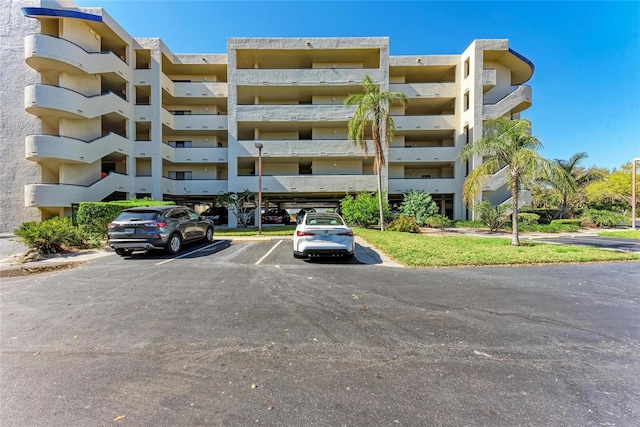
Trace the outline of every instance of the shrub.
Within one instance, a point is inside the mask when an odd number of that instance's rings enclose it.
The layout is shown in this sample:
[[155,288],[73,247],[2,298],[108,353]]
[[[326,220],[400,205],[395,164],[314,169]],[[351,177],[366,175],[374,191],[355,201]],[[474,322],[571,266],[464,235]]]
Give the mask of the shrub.
[[567,224],[571,225],[580,226],[582,222],[582,220],[578,218],[573,218],[575,219],[558,219],[551,221],[551,224]]
[[106,202],[81,202],[76,215],[76,219],[79,229],[86,235],[97,240],[106,239],[108,230],[108,224],[113,221],[122,210],[129,208],[141,206],[174,205],[174,202],[157,201],[150,199],[128,199],[130,200]]
[[428,193],[411,190],[404,194],[403,201],[399,207],[399,209],[404,215],[415,218],[416,223],[420,226],[426,225],[427,218],[437,214],[437,204],[432,200],[432,196]]
[[558,209],[536,209],[528,207],[524,207],[520,209],[520,213],[531,213],[539,215],[538,224],[550,224],[553,219],[558,216]]
[[405,232],[412,233],[420,233],[420,228],[414,217],[404,215],[400,215],[389,225],[388,229],[391,231]]
[[492,205],[490,201],[485,200],[473,208],[479,212],[481,221],[489,227],[491,231],[495,231],[504,227],[508,221],[508,218],[506,214],[507,205]]
[[538,220],[540,219],[540,216],[534,213],[523,212],[518,214],[518,222],[524,224],[531,225],[538,224]]
[[426,221],[426,225],[433,228],[438,228],[442,230],[446,227],[447,227],[451,226],[452,222],[450,219],[443,215],[439,214],[429,217]]
[[[341,202],[341,209],[342,215],[346,222],[350,224],[355,224],[365,228],[379,222],[379,206],[377,192],[360,192],[354,197],[348,194]],[[383,211],[385,218],[392,216],[385,196],[383,197]]]
[[581,217],[582,225],[586,227],[613,227],[625,222],[625,215],[621,213],[606,210],[588,209],[583,212]]
[[[573,232],[577,231],[581,226],[574,224],[568,224],[558,223],[554,221],[550,224],[523,224],[519,225],[519,232],[529,232],[550,233]],[[510,224],[508,224],[506,228],[510,229]]]
[[70,218],[60,218],[56,217],[45,221],[39,222],[34,221],[22,223],[13,233],[31,248],[36,249],[40,254],[44,255],[61,252],[71,246],[80,247],[86,247],[88,238],[81,231],[73,225]]

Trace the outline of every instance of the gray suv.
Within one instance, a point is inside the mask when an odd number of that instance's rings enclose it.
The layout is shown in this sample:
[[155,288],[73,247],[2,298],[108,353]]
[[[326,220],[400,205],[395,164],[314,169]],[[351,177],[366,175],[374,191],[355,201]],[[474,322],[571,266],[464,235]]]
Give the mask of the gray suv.
[[178,253],[181,249],[184,242],[204,239],[209,242],[213,241],[215,225],[211,219],[206,218],[183,206],[151,206],[126,209],[119,214],[113,222],[108,225],[108,244],[120,256],[130,256],[135,250],[146,250],[163,249],[172,254]]

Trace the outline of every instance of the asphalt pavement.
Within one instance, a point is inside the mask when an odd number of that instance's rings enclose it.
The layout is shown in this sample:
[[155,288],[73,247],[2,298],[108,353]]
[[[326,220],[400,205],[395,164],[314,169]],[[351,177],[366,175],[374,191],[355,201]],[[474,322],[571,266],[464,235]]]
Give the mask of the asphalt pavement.
[[5,426],[129,426],[253,425],[286,426],[561,426],[635,426],[640,416],[640,270],[637,263],[623,263],[505,268],[419,269],[391,268],[372,254],[373,264],[356,259],[349,262],[294,260],[289,240],[237,241],[219,239],[213,244],[191,245],[177,257],[160,254],[140,254],[125,258],[108,253],[72,269],[2,279],[0,321],[0,425]]

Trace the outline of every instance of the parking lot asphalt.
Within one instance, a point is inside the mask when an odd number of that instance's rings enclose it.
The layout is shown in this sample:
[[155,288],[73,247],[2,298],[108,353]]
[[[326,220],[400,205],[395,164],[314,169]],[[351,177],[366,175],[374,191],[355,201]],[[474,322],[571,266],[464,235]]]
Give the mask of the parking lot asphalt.
[[347,262],[293,260],[290,240],[235,241],[220,239],[212,245],[190,245],[177,258],[162,254],[138,254],[124,259],[111,254],[87,261],[75,269],[2,279],[0,320],[1,378],[0,426],[168,425],[407,426],[558,426],[636,425],[640,415],[640,271],[637,263],[619,263],[511,268],[406,269],[355,260]]

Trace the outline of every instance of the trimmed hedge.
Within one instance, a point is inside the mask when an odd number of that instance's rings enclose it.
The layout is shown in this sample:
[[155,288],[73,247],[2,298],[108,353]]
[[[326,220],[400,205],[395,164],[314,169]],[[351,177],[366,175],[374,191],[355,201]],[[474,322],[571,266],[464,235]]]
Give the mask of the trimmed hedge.
[[622,213],[605,210],[588,209],[582,212],[581,219],[582,225],[586,227],[614,227],[625,223],[626,216]]
[[108,231],[108,224],[113,221],[122,210],[134,207],[170,205],[174,205],[174,202],[160,201],[149,199],[131,199],[123,201],[99,202],[84,202],[80,203],[76,216],[77,223],[81,231],[91,237],[97,239],[106,239]]

